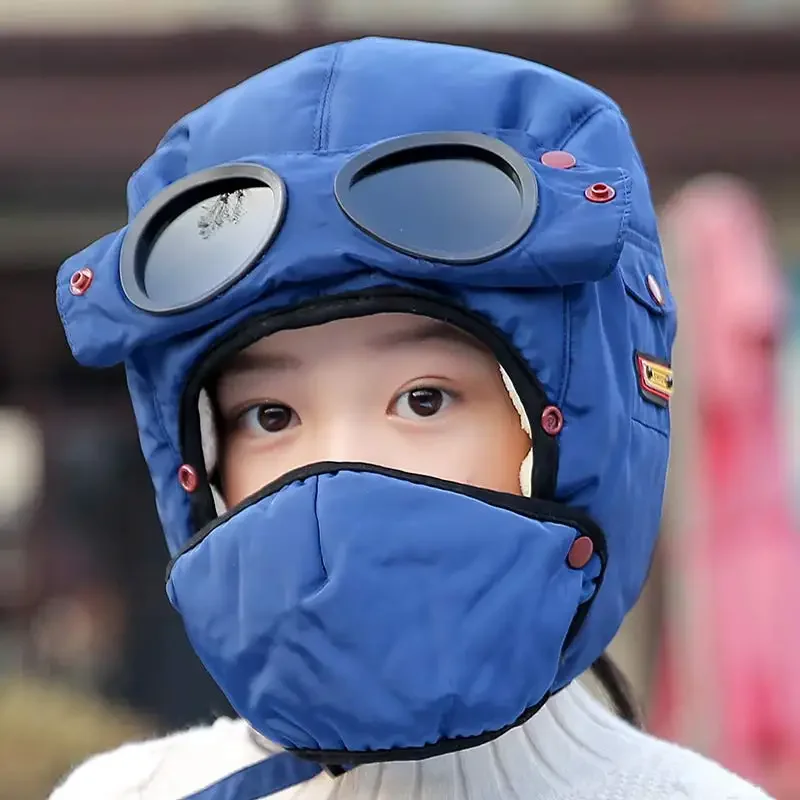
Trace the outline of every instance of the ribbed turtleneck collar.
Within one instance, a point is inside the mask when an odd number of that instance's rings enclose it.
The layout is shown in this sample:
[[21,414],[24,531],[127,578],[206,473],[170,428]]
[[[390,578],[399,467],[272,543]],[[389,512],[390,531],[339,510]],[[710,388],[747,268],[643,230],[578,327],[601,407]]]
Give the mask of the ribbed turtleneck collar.
[[307,783],[273,796],[285,800],[450,800],[507,800],[515,798],[556,800],[573,796],[576,780],[584,786],[600,781],[619,761],[621,752],[634,747],[641,734],[613,715],[582,686],[575,683],[551,699],[542,710],[524,725],[483,746],[418,762],[397,762],[362,766],[335,780],[324,774]]

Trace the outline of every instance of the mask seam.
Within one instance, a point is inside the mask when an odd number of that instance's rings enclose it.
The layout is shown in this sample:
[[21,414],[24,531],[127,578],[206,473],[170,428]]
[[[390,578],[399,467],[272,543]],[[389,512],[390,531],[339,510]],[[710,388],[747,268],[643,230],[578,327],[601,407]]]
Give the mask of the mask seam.
[[324,577],[323,581],[318,590],[323,588],[329,582],[329,575],[322,544],[320,519],[318,503],[319,499],[319,487],[321,475],[316,475],[314,483],[314,515],[319,552],[320,561]]

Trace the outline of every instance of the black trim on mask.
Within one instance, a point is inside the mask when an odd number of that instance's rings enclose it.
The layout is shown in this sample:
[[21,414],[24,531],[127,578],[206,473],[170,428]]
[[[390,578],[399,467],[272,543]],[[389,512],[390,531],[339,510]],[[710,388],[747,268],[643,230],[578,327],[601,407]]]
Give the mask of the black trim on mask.
[[181,439],[183,460],[197,471],[200,482],[190,498],[192,520],[195,530],[200,530],[217,516],[203,457],[198,405],[200,391],[212,383],[230,356],[262,338],[282,330],[306,328],[340,319],[370,316],[381,313],[409,313],[449,323],[472,335],[492,352],[508,375],[522,403],[530,424],[533,453],[532,496],[548,500],[553,498],[556,486],[558,462],[558,439],[546,433],[541,425],[542,412],[550,403],[542,386],[522,355],[486,318],[438,295],[385,287],[350,293],[307,302],[284,311],[272,311],[251,318],[215,344],[188,378],[183,394],[181,420]]
[[[293,470],[267,485],[207,525],[188,541],[170,562],[166,576],[168,581],[173,567],[179,558],[196,547],[219,527],[241,512],[290,485],[318,476],[349,472],[376,474],[418,485],[428,486],[469,497],[495,507],[502,508],[534,520],[565,525],[590,538],[601,563],[601,570],[596,580],[596,589],[590,598],[578,607],[562,647],[562,655],[577,634],[602,586],[607,562],[607,547],[605,537],[600,527],[584,512],[555,502],[496,491],[374,465],[356,463],[322,462]],[[429,745],[366,751],[296,749],[288,750],[299,758],[324,764],[353,766],[368,763],[420,760],[482,745],[495,739],[512,729],[526,722],[537,713],[552,695],[549,691],[537,704],[528,708],[513,722],[500,729],[471,736],[445,738]]]
[[552,695],[549,691],[538,703],[527,709],[513,722],[500,729],[470,736],[446,738],[432,744],[418,747],[406,747],[367,751],[329,750],[318,750],[290,748],[286,751],[300,759],[325,765],[332,775],[342,774],[349,768],[365,764],[386,762],[419,761],[484,745],[500,737],[511,730],[525,723],[541,710]]
[[170,561],[166,577],[168,581],[174,563],[183,555],[192,550],[219,527],[238,514],[292,484],[302,482],[310,478],[347,472],[376,474],[418,485],[427,486],[474,499],[494,507],[501,508],[531,519],[571,527],[590,538],[602,564],[601,574],[598,578],[598,588],[602,581],[606,562],[607,550],[605,537],[599,525],[586,513],[556,502],[488,489],[371,464],[355,462],[318,462],[292,470],[270,483],[206,525],[186,542]]

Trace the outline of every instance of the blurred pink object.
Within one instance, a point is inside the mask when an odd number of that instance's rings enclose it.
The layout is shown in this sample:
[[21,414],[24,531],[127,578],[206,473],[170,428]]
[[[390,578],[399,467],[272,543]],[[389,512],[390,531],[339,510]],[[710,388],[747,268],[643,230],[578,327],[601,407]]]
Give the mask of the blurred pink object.
[[734,178],[712,176],[693,181],[675,197],[661,220],[680,301],[680,323],[685,363],[676,363],[676,394],[683,390],[684,425],[677,424],[687,456],[679,465],[676,530],[667,543],[667,584],[678,583],[658,679],[652,727],[656,733],[690,744],[778,794],[778,800],[800,797],[800,543],[790,496],[788,463],[783,452],[777,390],[777,348],[782,337],[786,294],[766,215],[752,190]]

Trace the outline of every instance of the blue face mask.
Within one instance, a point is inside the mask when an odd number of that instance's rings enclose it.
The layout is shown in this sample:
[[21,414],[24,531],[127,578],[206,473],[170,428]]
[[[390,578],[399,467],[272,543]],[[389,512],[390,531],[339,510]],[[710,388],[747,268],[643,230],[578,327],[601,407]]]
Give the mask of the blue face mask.
[[173,560],[168,583],[170,599],[183,617],[192,644],[217,683],[225,688],[234,707],[259,733],[304,757],[332,764],[419,758],[485,742],[530,717],[545,701],[558,676],[564,644],[602,579],[602,556],[572,566],[576,540],[588,541],[602,553],[603,535],[589,519],[552,504],[363,465],[322,464],[302,469],[281,479],[205,529]]

